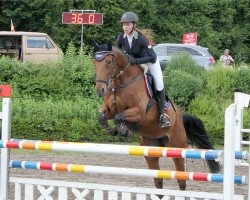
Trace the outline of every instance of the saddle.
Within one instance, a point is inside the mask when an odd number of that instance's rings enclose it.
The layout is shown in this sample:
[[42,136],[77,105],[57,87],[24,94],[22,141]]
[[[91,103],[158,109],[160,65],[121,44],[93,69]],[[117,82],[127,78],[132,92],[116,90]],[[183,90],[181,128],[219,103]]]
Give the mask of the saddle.
[[[146,87],[147,93],[150,99],[150,100],[147,107],[146,112],[148,112],[152,106],[154,104],[152,103],[158,104],[157,99],[156,92],[157,92],[154,82],[153,77],[149,70],[148,71],[148,67],[147,66],[147,71],[145,74],[145,69],[144,72],[144,80]],[[166,94],[166,100],[164,105],[164,109],[167,110],[171,109],[170,108],[170,102]],[[146,65],[145,63],[144,65]],[[146,68],[142,68],[144,69]]]

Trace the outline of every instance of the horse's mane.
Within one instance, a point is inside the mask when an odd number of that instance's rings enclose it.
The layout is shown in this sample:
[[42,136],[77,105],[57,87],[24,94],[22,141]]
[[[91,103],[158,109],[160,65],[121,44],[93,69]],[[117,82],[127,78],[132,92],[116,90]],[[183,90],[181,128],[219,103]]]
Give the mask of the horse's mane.
[[115,46],[112,46],[113,51],[116,57],[116,54],[119,54],[117,56],[121,55],[124,60],[125,58],[126,62],[128,59],[127,55],[119,48]]

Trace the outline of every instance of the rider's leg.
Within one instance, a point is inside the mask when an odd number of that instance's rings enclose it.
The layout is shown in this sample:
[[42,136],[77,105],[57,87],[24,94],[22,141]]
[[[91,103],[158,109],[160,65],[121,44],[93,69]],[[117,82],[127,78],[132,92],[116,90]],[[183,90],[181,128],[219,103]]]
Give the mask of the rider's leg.
[[157,61],[154,63],[148,63],[150,73],[152,74],[157,92],[158,107],[160,116],[159,120],[161,128],[162,127],[167,127],[171,126],[171,123],[169,118],[168,115],[164,114],[164,110],[165,98],[165,92],[163,80],[163,77],[160,65],[158,58]]

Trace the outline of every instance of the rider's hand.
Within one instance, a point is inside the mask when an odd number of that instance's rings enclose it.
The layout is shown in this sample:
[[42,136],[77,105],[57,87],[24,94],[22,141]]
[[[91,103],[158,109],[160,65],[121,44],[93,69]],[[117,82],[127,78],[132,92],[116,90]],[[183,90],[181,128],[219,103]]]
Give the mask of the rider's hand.
[[130,64],[134,65],[132,64],[138,64],[137,60],[134,58],[130,56],[128,56],[128,62],[129,60]]

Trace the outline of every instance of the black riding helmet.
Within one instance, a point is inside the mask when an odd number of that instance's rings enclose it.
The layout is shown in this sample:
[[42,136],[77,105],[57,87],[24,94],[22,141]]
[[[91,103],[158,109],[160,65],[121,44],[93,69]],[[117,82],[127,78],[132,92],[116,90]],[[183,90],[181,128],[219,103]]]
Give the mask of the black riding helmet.
[[139,20],[137,15],[135,13],[131,12],[125,12],[122,16],[120,21],[121,23],[128,22],[133,22],[138,24]]
[[131,12],[127,12],[123,13],[123,14],[121,18],[121,22],[120,20],[121,23],[129,22],[133,22],[133,28],[130,34],[132,33],[139,21],[138,17],[135,13]]

